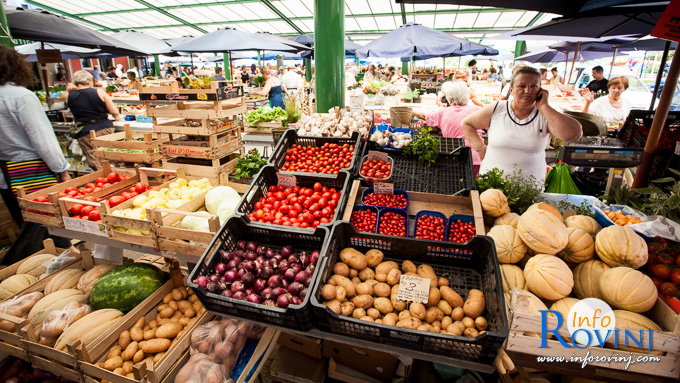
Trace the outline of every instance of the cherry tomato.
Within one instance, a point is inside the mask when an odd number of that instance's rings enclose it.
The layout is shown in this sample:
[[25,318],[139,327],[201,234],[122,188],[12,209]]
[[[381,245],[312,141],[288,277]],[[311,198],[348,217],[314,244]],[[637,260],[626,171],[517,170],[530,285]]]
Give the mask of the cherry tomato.
[[321,147],[305,146],[294,144],[287,150],[281,170],[310,173],[337,174],[343,168],[349,168],[354,154],[355,145],[344,144],[343,146],[333,143],[325,143]]
[[677,269],[676,267],[676,269],[672,271],[670,278],[671,281],[675,284],[679,286],[680,286],[680,269]]
[[352,224],[358,231],[374,233],[376,228],[377,218],[377,213],[370,210],[357,210],[352,213],[350,221]]
[[671,274],[671,270],[668,265],[662,264],[654,264],[656,265],[652,265],[649,269],[650,274],[655,277],[663,280],[667,280],[670,278]]
[[427,215],[422,215],[417,219],[415,230],[415,238],[433,240],[444,241],[445,237],[445,218]]

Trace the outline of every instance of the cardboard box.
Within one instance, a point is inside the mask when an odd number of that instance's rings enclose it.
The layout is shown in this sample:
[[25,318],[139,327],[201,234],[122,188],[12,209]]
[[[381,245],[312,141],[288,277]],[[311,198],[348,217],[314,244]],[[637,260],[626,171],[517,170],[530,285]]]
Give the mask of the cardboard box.
[[326,377],[328,362],[324,359],[318,360],[284,347],[280,347],[276,356],[270,367],[271,379],[274,382],[289,383],[323,383]]
[[348,367],[337,363],[332,357],[329,361],[328,377],[338,381],[349,383],[380,383],[381,381]]
[[278,342],[281,346],[316,359],[321,359],[322,353],[323,340],[321,339],[299,336],[281,331]]
[[397,365],[399,361],[396,357],[390,354],[378,351],[356,347],[348,344],[341,343],[325,340],[323,348],[323,356],[326,358],[333,358],[336,363],[345,366],[384,382],[391,382]]

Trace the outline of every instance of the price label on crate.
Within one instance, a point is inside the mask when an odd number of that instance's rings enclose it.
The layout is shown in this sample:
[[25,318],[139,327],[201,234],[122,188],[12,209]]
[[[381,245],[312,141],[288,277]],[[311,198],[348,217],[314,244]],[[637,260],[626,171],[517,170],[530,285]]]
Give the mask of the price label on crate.
[[363,94],[359,94],[357,95],[351,95],[350,98],[350,111],[353,112],[363,112],[364,110],[364,96]]
[[381,160],[385,162],[388,162],[388,157],[387,153],[378,151],[369,151],[367,157],[368,161],[377,160]]
[[374,186],[374,192],[377,194],[393,194],[394,190],[394,184],[390,183],[375,182],[373,186]]
[[277,173],[278,183],[279,186],[283,186],[286,188],[291,187],[295,187],[296,185],[296,178],[294,175]]
[[69,217],[62,217],[65,228],[69,230],[77,231],[95,235],[104,237],[108,237],[106,227],[103,223],[99,223],[91,221],[87,221],[75,218]]
[[680,157],[680,141],[676,141],[676,144],[674,152],[675,155],[679,155]]
[[429,298],[430,285],[431,281],[430,279],[413,276],[402,275],[400,281],[397,299],[399,300],[413,302],[427,303]]

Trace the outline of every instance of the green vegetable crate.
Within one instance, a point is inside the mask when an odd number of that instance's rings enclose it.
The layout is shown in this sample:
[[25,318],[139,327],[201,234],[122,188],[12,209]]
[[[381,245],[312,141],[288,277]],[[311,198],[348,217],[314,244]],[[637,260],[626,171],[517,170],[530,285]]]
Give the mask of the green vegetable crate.
[[93,148],[94,146],[94,154],[98,159],[122,162],[145,163],[145,164],[158,163],[162,158],[160,150],[162,140],[159,134],[154,133],[132,132],[130,128],[129,124],[125,124],[125,131],[103,136],[96,136],[94,131],[90,132]]

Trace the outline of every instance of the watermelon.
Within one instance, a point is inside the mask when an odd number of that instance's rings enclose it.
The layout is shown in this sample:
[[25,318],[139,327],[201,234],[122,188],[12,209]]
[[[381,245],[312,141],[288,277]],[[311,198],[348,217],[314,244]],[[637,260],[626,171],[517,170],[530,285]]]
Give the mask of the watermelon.
[[95,284],[92,290],[90,298],[90,304],[93,311],[104,309],[116,309],[125,313],[133,309],[165,283],[165,277],[162,271],[156,267],[152,265],[144,263],[133,263],[117,267],[102,276]]

